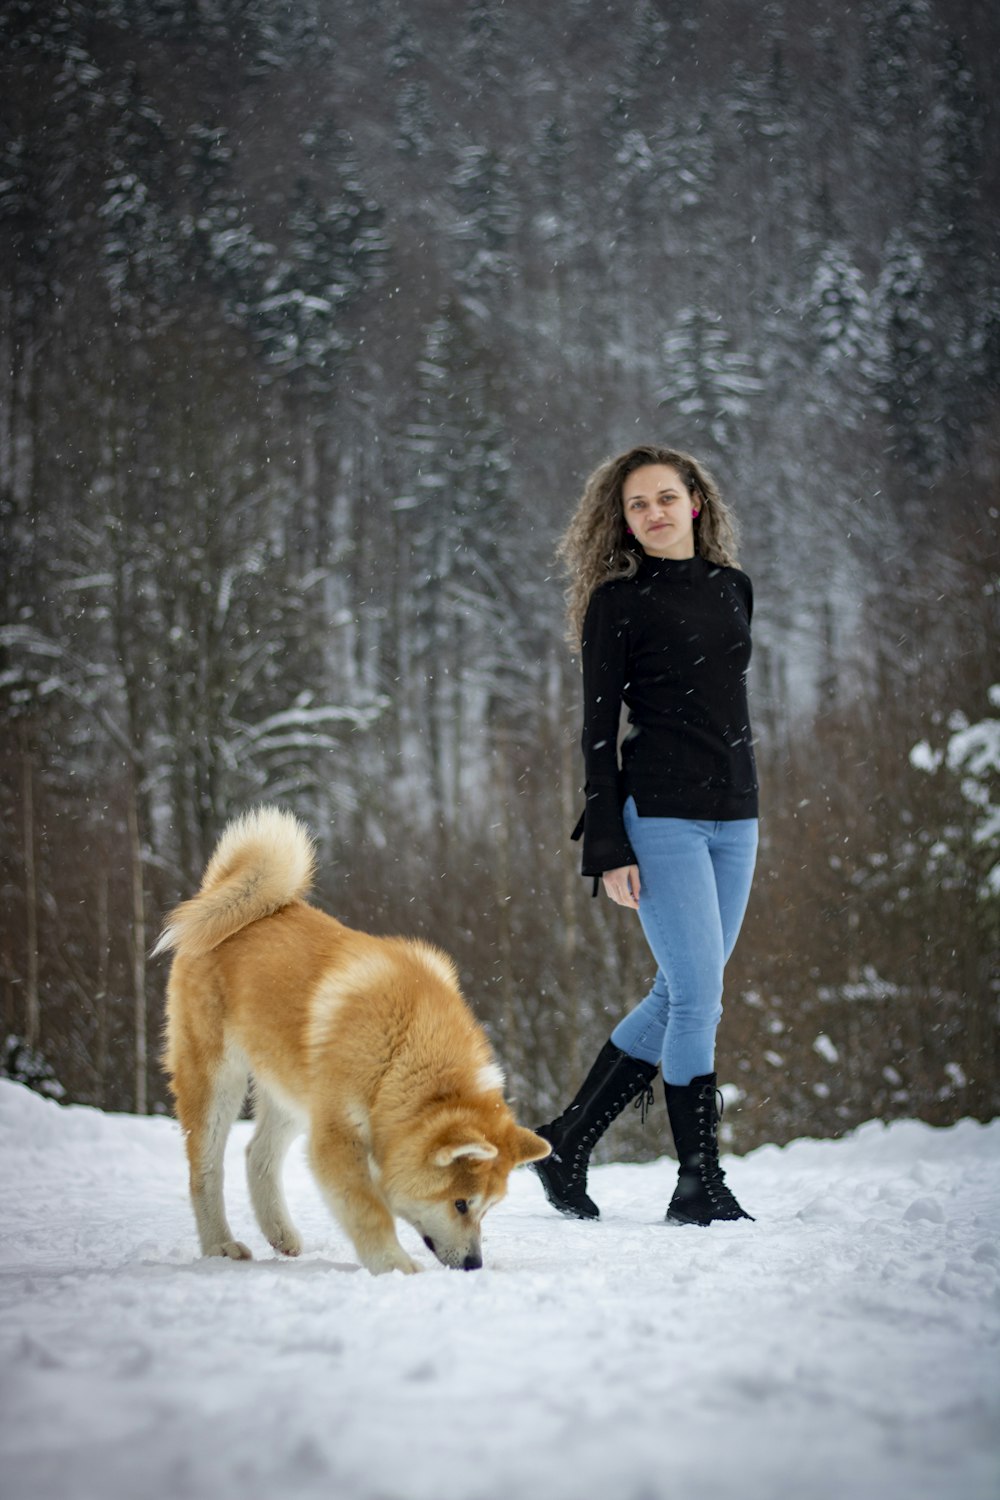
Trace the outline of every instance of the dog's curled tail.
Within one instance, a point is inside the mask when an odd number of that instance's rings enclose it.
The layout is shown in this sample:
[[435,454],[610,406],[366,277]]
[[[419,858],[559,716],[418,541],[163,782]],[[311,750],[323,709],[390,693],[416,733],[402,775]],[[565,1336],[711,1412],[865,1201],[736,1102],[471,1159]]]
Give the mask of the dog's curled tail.
[[314,875],[314,848],[306,828],[291,814],[275,807],[260,807],[234,820],[224,829],[206,869],[198,895],[173,909],[153,950],[154,956],[173,948],[188,957],[203,956],[245,926],[308,894]]

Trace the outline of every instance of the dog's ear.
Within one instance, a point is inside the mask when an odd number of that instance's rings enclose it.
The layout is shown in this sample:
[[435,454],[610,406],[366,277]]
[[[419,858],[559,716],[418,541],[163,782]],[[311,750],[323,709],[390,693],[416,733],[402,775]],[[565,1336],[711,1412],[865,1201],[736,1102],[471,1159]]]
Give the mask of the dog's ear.
[[494,1159],[498,1154],[498,1148],[482,1135],[466,1129],[465,1131],[456,1130],[438,1142],[431,1156],[432,1163],[439,1167],[447,1167],[460,1158],[467,1158],[484,1161]]
[[552,1149],[550,1143],[540,1136],[523,1127],[516,1127],[513,1142],[513,1153],[516,1164],[543,1159],[549,1155]]

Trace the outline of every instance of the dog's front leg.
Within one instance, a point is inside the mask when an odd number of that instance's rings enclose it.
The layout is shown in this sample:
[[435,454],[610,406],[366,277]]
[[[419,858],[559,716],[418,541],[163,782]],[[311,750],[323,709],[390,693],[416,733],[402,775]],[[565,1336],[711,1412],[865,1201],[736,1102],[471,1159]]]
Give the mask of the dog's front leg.
[[367,1148],[355,1124],[343,1117],[328,1118],[314,1122],[310,1133],[309,1154],[312,1168],[331,1210],[352,1241],[362,1264],[374,1275],[396,1270],[409,1274],[422,1269],[405,1251],[398,1241],[394,1220],[372,1176]]

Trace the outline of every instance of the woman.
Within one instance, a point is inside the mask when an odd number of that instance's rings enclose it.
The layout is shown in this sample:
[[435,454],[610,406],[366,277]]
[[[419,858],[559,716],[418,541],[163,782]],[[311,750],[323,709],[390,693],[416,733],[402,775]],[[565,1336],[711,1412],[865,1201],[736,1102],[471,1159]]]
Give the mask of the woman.
[[[572,577],[568,598],[571,639],[583,652],[586,809],[574,837],[583,836],[583,874],[599,876],[610,899],[637,912],[658,969],[649,995],[616,1026],[567,1110],[538,1132],[553,1145],[553,1156],[533,1164],[554,1207],[571,1217],[598,1218],[599,1210],[586,1193],[586,1169],[593,1146],[626,1104],[648,1093],[660,1067],[679,1161],[678,1182],[666,1215],[668,1222],[708,1224],[716,1220],[749,1218],[728,1188],[719,1164],[714,1039],[722,1011],[723,970],[736,942],[750,893],[757,848],[757,783],[746,696],[753,591],[748,577],[736,568],[734,523],[709,472],[689,455],[669,448],[644,445],[603,463],[591,476],[559,550]],[[621,703],[626,704],[630,726],[617,756]]]

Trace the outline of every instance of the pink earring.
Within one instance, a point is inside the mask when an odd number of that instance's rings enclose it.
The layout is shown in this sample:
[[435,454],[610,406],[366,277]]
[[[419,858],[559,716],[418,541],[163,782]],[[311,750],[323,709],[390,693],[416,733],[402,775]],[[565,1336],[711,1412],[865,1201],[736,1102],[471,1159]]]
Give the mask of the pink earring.
[[699,513],[698,509],[692,509],[692,518],[694,519],[698,517]]
[[628,536],[634,536],[634,533],[630,527],[626,527],[626,531]]

